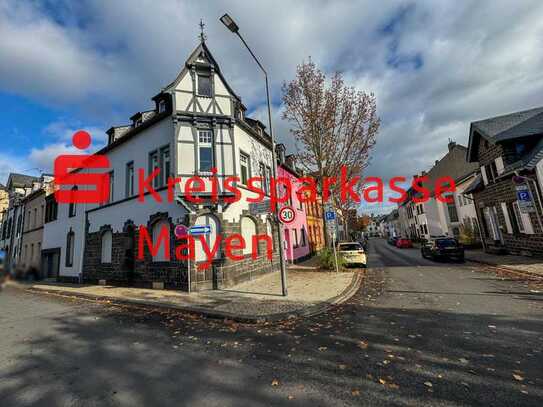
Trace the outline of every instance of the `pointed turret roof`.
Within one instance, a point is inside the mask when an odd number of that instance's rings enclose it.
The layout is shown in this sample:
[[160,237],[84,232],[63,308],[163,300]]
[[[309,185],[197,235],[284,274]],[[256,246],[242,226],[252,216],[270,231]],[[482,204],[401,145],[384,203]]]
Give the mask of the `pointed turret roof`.
[[230,86],[224,77],[222,73],[219,65],[204,41],[203,39],[193,51],[185,62],[183,69],[179,73],[174,81],[168,85],[163,89],[166,91],[176,87],[192,66],[211,66],[221,79],[230,93],[241,103],[241,99]]

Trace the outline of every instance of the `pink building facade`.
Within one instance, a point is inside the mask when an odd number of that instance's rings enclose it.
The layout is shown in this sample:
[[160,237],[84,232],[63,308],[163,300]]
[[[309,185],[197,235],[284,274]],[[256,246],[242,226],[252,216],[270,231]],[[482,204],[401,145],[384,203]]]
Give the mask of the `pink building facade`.
[[296,215],[293,223],[283,226],[285,252],[287,261],[292,262],[301,261],[310,256],[310,247],[308,239],[306,214],[305,210],[305,206],[298,198],[296,192],[302,185],[298,180],[296,172],[285,164],[278,165],[278,177],[284,177],[290,179],[292,187],[289,201],[281,205],[291,206],[294,210]]

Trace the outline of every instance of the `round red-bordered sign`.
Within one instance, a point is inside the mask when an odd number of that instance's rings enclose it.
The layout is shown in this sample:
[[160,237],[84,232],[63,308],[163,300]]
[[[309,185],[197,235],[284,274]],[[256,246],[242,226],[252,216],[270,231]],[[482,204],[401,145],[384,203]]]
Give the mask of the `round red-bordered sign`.
[[285,206],[280,209],[278,216],[280,221],[284,224],[290,224],[294,222],[296,217],[296,214],[293,208],[288,206]]
[[179,239],[184,238],[188,236],[188,227],[184,225],[176,225],[174,232],[175,236]]

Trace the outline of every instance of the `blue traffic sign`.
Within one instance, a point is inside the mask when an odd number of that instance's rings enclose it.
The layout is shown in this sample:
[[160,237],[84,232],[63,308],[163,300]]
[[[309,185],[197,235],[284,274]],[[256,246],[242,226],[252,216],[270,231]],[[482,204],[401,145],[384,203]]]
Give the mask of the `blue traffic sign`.
[[189,233],[192,235],[203,235],[210,234],[211,232],[211,226],[209,225],[197,225],[189,228]]
[[531,201],[531,197],[528,191],[518,191],[517,194],[518,200],[525,201]]
[[328,222],[329,221],[335,220],[336,216],[335,212],[331,211],[327,211],[326,213],[325,211],[325,218]]

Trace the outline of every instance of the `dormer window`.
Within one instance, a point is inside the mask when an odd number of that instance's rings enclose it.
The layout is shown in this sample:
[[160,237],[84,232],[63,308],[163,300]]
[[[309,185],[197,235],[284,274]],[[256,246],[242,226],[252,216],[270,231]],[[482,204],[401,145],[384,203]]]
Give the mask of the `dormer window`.
[[158,113],[162,113],[166,111],[166,101],[164,100],[160,100],[158,106]]
[[212,95],[212,89],[211,76],[208,74],[200,74],[199,72],[198,77],[198,95],[200,96],[211,97]]
[[141,125],[142,124],[142,120],[141,117],[137,119],[134,124],[134,127],[137,127]]

